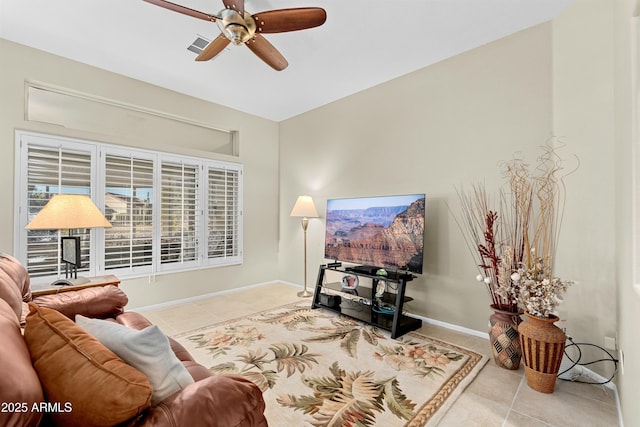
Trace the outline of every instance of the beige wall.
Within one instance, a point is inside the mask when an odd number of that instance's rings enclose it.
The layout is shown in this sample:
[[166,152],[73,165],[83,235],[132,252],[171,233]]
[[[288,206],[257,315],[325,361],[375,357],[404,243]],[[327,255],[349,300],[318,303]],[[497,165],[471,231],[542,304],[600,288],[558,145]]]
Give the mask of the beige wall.
[[[11,253],[13,249],[14,151],[14,130],[22,129],[166,151],[190,155],[195,155],[242,163],[244,168],[244,265],[156,276],[153,284],[146,278],[125,281],[123,285],[130,298],[130,307],[153,304],[277,279],[278,169],[278,144],[279,132],[277,123],[166,90],[138,81],[0,39],[0,183],[0,200],[5,201],[0,206],[0,251]],[[55,126],[24,121],[24,83],[26,79],[40,82],[124,103],[168,113],[221,128],[240,131],[240,158],[201,152],[182,141],[171,144],[160,144],[152,138],[144,140],[75,131]]]
[[[574,278],[579,282],[569,292],[563,309],[567,313],[569,334],[575,339],[603,346],[605,336],[615,337],[617,322],[614,314],[617,308],[616,293],[615,177],[614,54],[614,39],[613,2],[602,0],[582,0],[574,3],[553,22],[553,104],[555,132],[576,145],[580,163],[579,172],[567,179],[569,194],[566,205],[567,215],[563,223],[561,247],[557,262],[561,275]],[[605,353],[588,352],[588,357],[601,358]]]
[[[633,240],[631,231],[634,227],[633,193],[638,194],[638,186],[632,184],[634,164],[638,168],[638,146],[640,135],[640,90],[640,0],[622,0],[615,3],[613,22],[615,30],[615,62],[614,86],[615,100],[615,144],[616,224],[616,243],[618,296],[617,301],[618,343],[624,354],[624,372],[620,372],[617,382],[620,393],[625,426],[634,426],[640,419],[640,407],[637,403],[637,397],[640,393],[640,348],[637,329],[640,324],[640,295],[633,290],[634,278]],[[640,200],[635,200],[636,210]],[[634,218],[639,218],[637,209]],[[628,53],[635,52],[635,57]]]
[[[427,195],[424,275],[409,284],[408,294],[416,299],[408,307],[414,313],[480,331],[487,329],[489,299],[484,288],[474,280],[477,272],[460,232],[446,206],[457,203],[454,186],[469,185],[485,180],[489,189],[500,185],[499,161],[509,159],[516,150],[528,155],[537,154],[537,147],[545,142],[552,133],[551,24],[544,24],[455,57],[281,123],[281,232],[280,252],[281,278],[302,283],[302,232],[298,221],[286,216],[299,193],[312,195],[323,218],[328,198],[423,193]],[[324,218],[309,224],[309,283],[314,283],[318,265],[323,262]]]
[[618,346],[624,354],[624,372],[619,371],[616,380],[619,389],[624,422],[628,426],[636,426],[640,417],[640,408],[637,404],[637,397],[640,393],[640,347],[637,328],[640,323],[640,297],[633,289],[633,169],[638,153],[633,140],[633,127],[639,118],[633,116],[633,103],[638,101],[638,69],[632,75],[632,49],[640,46],[632,41],[632,16],[640,10],[638,0],[579,0],[554,21],[554,113],[555,129],[561,133],[575,138],[583,145],[581,169],[589,170],[591,176],[585,178],[586,185],[581,195],[585,200],[572,200],[566,208],[582,212],[581,216],[568,220],[563,238],[585,261],[572,266],[573,273],[580,274],[580,292],[574,292],[567,301],[576,338],[591,337],[589,341],[600,346],[605,335],[618,338]]

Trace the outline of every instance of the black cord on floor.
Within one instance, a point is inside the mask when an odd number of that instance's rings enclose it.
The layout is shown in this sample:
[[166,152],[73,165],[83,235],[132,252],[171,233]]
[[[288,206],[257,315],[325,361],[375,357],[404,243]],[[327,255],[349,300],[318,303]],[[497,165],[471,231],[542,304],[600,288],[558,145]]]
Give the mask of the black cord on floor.
[[[559,378],[563,380],[586,384],[592,384],[603,385],[611,382],[617,373],[618,365],[618,360],[608,351],[604,348],[594,344],[588,343],[575,343],[571,337],[566,337],[571,344],[565,346],[564,354],[572,363],[572,365],[557,375],[559,376],[569,371],[576,366],[588,366],[596,363],[609,362],[613,362],[614,366],[614,371],[610,378],[603,382],[595,382],[575,380],[575,381],[569,379]],[[610,357],[584,363],[580,363],[582,356],[582,351],[580,346],[587,346],[594,347],[601,350]],[[566,350],[574,346],[578,352],[577,360],[573,360]]]

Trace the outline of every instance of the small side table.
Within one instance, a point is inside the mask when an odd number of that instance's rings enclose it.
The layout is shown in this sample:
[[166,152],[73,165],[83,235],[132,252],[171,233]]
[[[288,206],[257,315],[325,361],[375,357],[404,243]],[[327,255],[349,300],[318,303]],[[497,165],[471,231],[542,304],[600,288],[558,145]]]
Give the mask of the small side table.
[[34,289],[32,288],[32,295],[34,298],[38,296],[46,295],[78,290],[86,288],[113,285],[118,286],[122,282],[116,275],[109,275],[86,277],[89,281],[89,282],[78,285],[69,285],[65,286],[57,285],[47,285]]

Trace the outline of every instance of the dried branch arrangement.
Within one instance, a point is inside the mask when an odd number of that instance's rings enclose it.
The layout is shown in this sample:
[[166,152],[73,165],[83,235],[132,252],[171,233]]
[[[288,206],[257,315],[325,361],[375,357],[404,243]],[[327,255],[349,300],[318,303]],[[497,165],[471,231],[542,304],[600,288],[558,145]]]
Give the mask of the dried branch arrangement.
[[525,310],[535,316],[548,317],[560,301],[571,281],[563,281],[554,276],[554,265],[565,200],[565,191],[563,163],[551,142],[542,147],[543,153],[538,159],[535,173],[531,172],[529,165],[522,159],[516,157],[500,165],[507,185],[499,193],[498,200],[492,200],[483,183],[474,185],[470,191],[456,190],[461,206],[461,216],[455,219],[463,233],[467,245],[479,269],[478,280],[484,282],[491,297],[492,303],[500,309],[514,312]]

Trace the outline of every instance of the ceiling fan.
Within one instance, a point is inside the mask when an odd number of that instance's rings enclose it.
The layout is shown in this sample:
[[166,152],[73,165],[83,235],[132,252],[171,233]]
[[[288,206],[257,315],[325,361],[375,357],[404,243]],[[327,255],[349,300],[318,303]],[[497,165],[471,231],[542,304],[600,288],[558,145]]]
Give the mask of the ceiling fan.
[[207,45],[195,60],[204,61],[212,59],[217,55],[230,43],[237,45],[244,43],[251,51],[271,67],[278,71],[285,69],[288,65],[287,61],[282,55],[262,34],[287,32],[301,30],[321,26],[326,20],[326,13],[324,9],[316,7],[293,8],[274,10],[253,14],[248,13],[244,8],[244,0],[222,0],[225,7],[216,15],[203,12],[164,0],[143,0],[149,3],[196,18],[217,23],[222,33]]

